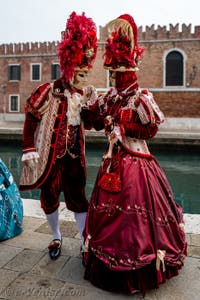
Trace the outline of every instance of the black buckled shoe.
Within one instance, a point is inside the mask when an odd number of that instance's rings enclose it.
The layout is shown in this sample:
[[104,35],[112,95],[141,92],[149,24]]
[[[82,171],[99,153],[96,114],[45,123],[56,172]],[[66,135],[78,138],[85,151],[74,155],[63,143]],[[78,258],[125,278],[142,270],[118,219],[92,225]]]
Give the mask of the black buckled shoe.
[[56,239],[54,239],[49,245],[48,247],[49,251],[49,255],[52,260],[55,260],[60,256],[61,252],[62,240]]

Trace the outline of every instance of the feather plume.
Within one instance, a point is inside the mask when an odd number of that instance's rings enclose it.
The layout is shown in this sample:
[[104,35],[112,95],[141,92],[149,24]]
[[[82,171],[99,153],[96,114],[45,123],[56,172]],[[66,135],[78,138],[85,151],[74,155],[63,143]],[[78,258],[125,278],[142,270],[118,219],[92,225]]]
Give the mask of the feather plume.
[[131,51],[133,51],[135,45],[134,44],[134,37],[133,30],[131,25],[128,21],[121,19],[117,19],[113,20],[106,25],[106,27],[109,33],[113,32],[114,31],[118,31],[120,28],[122,36],[126,36],[128,37],[130,41]]
[[97,48],[96,26],[91,18],[87,18],[83,12],[82,15],[78,15],[73,11],[67,22],[65,32],[62,33],[62,40],[59,44],[58,51],[58,56],[60,60],[60,68],[62,72],[62,76],[65,78],[66,82],[70,81],[74,75],[76,68],[91,68],[94,60],[96,56]]
[[125,71],[138,71],[138,65],[140,61],[142,54],[144,50],[142,47],[138,46],[138,33],[137,26],[133,18],[129,14],[125,14],[120,16],[116,19],[109,22],[106,26],[109,36],[106,42],[104,57],[104,67],[111,70],[116,71],[124,72]]

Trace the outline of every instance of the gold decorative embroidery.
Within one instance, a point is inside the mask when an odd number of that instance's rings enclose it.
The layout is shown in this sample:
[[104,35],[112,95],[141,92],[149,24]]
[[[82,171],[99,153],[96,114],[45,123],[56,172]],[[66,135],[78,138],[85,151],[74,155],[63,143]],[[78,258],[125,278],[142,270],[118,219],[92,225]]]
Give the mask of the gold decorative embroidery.
[[49,93],[49,101],[48,108],[43,115],[41,121],[38,125],[37,129],[36,130],[36,138],[35,143],[37,151],[39,155],[38,163],[36,168],[32,169],[31,169],[25,165],[24,166],[22,171],[22,175],[20,181],[20,185],[25,185],[30,186],[36,183],[43,173],[46,167],[47,162],[50,150],[51,141],[55,122],[59,105],[59,102],[57,98],[53,97],[51,93]]

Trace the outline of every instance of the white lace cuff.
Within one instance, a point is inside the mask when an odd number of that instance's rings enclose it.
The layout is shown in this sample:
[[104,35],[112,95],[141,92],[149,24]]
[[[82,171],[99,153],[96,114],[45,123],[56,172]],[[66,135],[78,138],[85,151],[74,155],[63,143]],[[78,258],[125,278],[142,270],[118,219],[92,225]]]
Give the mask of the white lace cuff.
[[24,161],[32,159],[36,159],[36,161],[39,157],[39,156],[38,152],[27,152],[29,153],[24,153],[22,156],[22,161]]

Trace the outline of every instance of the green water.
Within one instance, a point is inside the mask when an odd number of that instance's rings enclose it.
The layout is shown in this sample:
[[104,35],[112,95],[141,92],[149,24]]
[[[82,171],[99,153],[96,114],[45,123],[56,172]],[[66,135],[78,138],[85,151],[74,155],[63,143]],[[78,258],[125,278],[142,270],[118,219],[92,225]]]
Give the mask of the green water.
[[[163,150],[159,150],[159,146],[155,146],[152,152],[164,170],[166,174],[173,191],[176,202],[180,204],[183,208],[184,213],[200,214],[200,156],[198,152],[191,152],[179,150],[173,152],[168,149]],[[19,184],[22,164],[21,161],[21,146],[19,142],[5,142],[0,141],[0,156],[11,172],[14,177],[17,184]],[[86,149],[87,178],[86,193],[89,200],[99,166],[102,154],[105,148],[105,145],[101,145],[87,144]],[[39,199],[39,190],[26,192],[21,192],[22,198]]]

